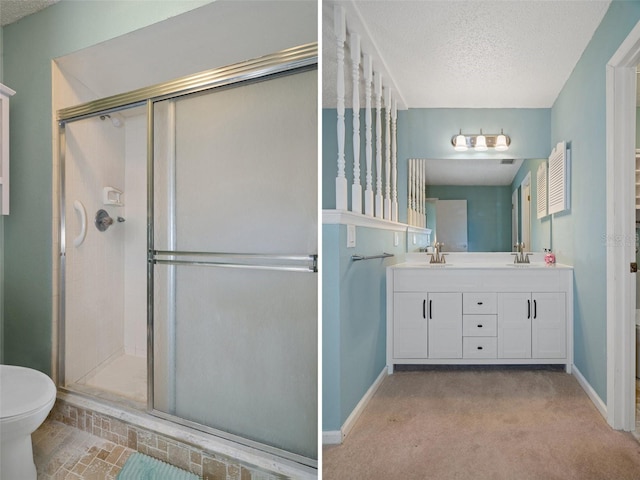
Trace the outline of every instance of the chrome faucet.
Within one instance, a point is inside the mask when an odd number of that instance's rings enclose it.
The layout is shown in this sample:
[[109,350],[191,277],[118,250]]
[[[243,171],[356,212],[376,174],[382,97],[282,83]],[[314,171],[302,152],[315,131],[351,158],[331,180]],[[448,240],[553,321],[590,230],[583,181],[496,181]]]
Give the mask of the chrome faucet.
[[447,254],[441,253],[440,254],[440,250],[444,245],[444,243],[439,242],[435,242],[433,246],[434,250],[434,253],[428,253],[431,257],[430,262],[432,264],[442,264],[446,263],[445,255]]
[[529,264],[530,262],[529,255],[530,257],[531,253],[524,253],[525,246],[524,242],[515,243],[514,247],[517,249],[517,253],[510,254],[515,256],[514,261],[515,264]]

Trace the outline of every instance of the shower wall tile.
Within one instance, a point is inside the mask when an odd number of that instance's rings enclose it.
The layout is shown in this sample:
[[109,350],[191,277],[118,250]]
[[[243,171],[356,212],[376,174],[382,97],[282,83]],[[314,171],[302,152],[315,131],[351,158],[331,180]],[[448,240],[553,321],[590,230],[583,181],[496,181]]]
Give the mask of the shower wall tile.
[[76,406],[62,400],[58,399],[50,415],[52,419],[107,440],[123,448],[129,448],[184,469],[201,477],[205,480],[276,480],[286,478],[281,475],[261,469],[251,465],[242,464],[234,459],[178,440],[102,414]]

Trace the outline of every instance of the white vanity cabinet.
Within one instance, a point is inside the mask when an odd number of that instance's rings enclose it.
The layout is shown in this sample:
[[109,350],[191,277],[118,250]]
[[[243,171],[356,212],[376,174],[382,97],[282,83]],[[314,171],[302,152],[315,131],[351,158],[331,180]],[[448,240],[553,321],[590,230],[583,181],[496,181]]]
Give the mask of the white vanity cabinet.
[[429,293],[427,309],[429,348],[429,358],[448,359],[462,358],[462,345],[461,341],[463,325],[462,318],[462,295],[458,292],[444,292],[442,293]]
[[564,358],[566,354],[565,292],[541,292],[539,293],[502,293],[498,295],[498,358],[532,358],[536,359],[555,358]]
[[395,357],[405,359],[436,358],[462,358],[462,345],[460,341],[462,330],[462,306],[460,293],[427,293],[399,292],[394,295],[393,307],[394,311],[393,336],[393,351]]
[[408,359],[428,358],[428,344],[427,311],[428,294],[408,292],[399,292],[394,295],[393,308],[393,316],[395,320],[392,326],[393,330],[393,343],[392,347],[395,358]]
[[433,267],[410,264],[401,264],[387,268],[387,363],[389,374],[399,364],[563,364],[569,373],[573,359],[573,272],[570,267],[562,266],[549,267],[535,266],[519,268],[504,264],[499,266],[459,266]]
[[465,292],[463,295],[463,336],[462,341],[464,358],[495,358],[497,350],[497,295],[493,292],[483,292],[479,293]]

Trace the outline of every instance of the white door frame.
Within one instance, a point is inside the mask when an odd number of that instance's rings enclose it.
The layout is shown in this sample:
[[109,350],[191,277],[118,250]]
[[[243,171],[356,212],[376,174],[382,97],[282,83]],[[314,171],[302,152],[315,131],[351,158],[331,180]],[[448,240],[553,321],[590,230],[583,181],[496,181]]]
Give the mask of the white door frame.
[[613,428],[630,431],[635,429],[635,276],[630,273],[629,263],[635,261],[635,163],[636,87],[636,67],[640,61],[640,21],[620,46],[606,66],[606,166],[607,208],[606,212],[607,304],[607,421]]

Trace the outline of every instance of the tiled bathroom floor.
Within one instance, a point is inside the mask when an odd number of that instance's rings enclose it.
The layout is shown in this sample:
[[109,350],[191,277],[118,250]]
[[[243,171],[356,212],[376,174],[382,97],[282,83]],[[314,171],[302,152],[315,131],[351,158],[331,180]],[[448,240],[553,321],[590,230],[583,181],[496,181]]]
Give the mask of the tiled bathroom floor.
[[38,480],[56,480],[61,479],[106,480],[115,479],[128,457],[135,451],[50,419],[47,419],[43,424],[32,436],[34,459],[38,474]]

